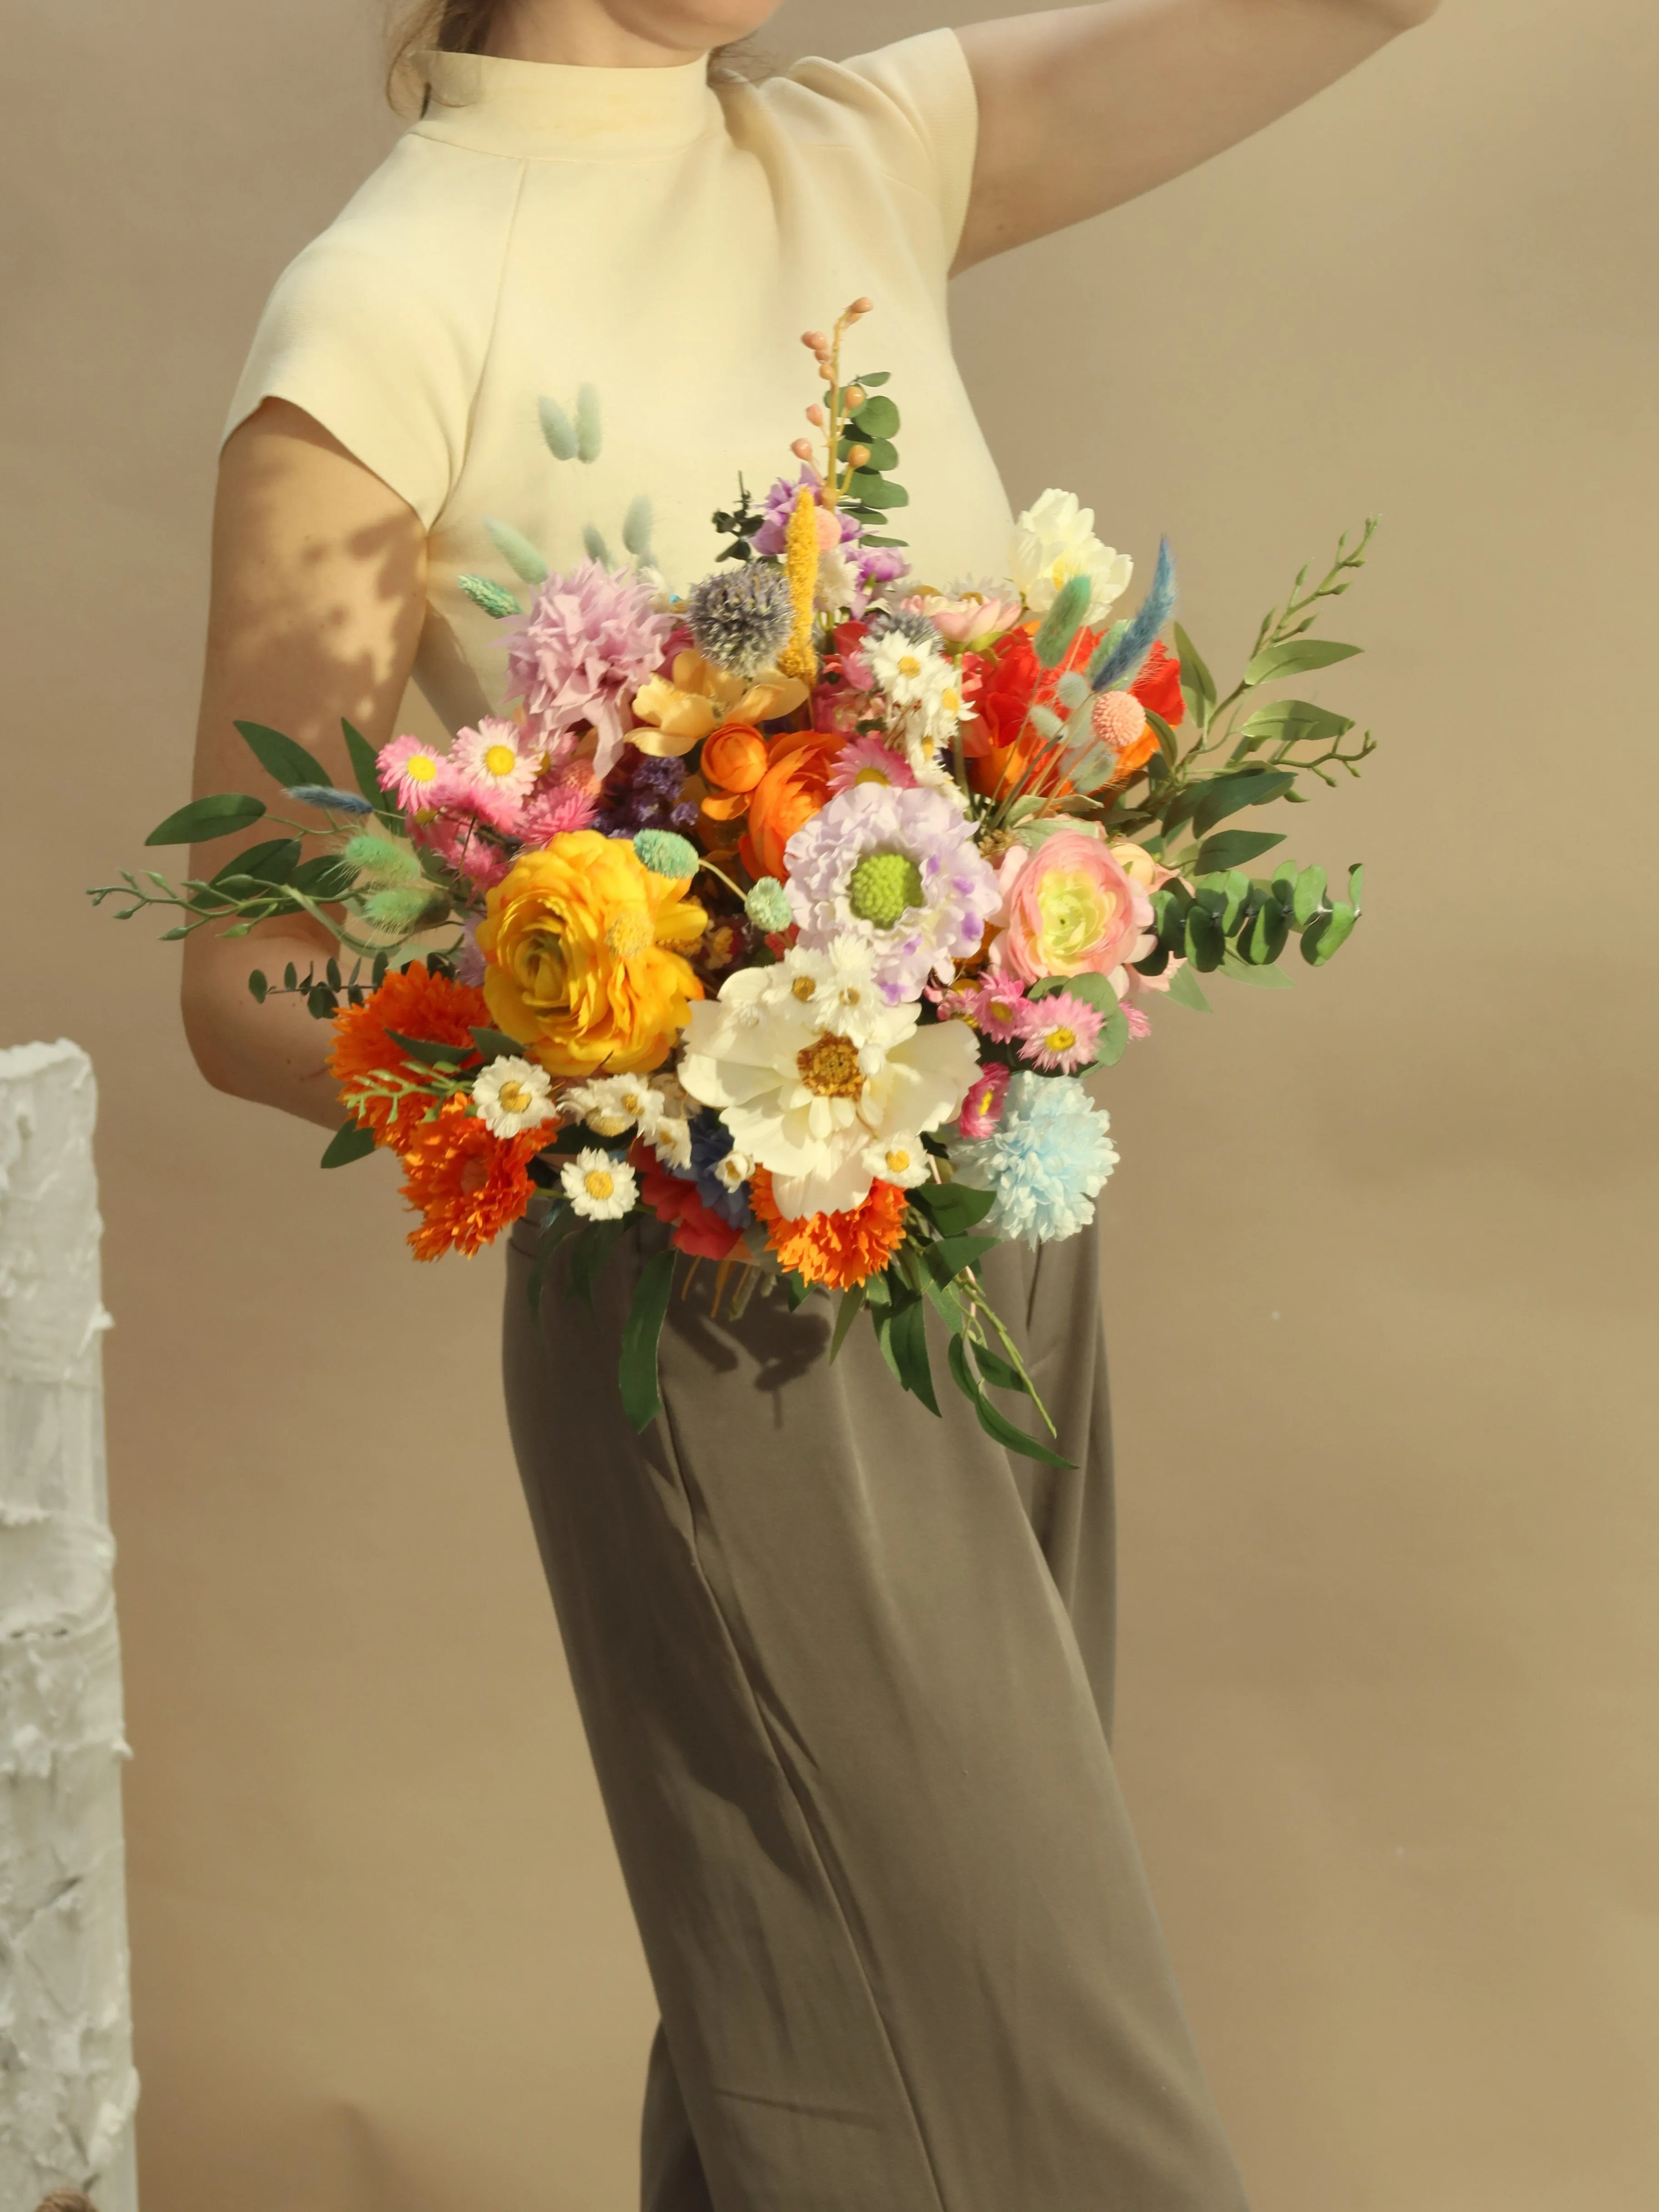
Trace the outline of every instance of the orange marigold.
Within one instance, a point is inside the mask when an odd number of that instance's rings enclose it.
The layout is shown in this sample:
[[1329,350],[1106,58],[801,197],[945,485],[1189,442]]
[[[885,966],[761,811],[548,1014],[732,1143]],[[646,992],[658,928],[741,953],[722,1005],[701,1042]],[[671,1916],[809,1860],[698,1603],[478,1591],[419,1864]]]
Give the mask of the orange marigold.
[[375,1086],[374,1078],[388,1073],[410,1073],[411,1059],[387,1032],[446,1044],[470,1045],[471,1028],[488,1025],[490,1018],[482,991],[452,981],[417,963],[403,970],[390,972],[362,1006],[343,1006],[333,1018],[334,1042],[328,1059],[343,1104],[359,1122],[374,1129],[379,1144],[404,1152],[431,1103],[429,1095],[417,1092],[391,1097]]
[[418,1260],[436,1260],[453,1249],[471,1256],[525,1213],[533,1188],[527,1164],[547,1141],[550,1132],[544,1126],[506,1140],[495,1136],[460,1097],[449,1099],[436,1120],[416,1129],[403,1155],[408,1176],[401,1193],[424,1216],[421,1227],[410,1232],[407,1242]]
[[845,1212],[823,1212],[793,1219],[781,1215],[775,1206],[769,1171],[756,1169],[750,1194],[755,1213],[768,1224],[769,1246],[785,1267],[810,1283],[819,1282],[841,1290],[856,1286],[884,1268],[904,1237],[907,1196],[903,1189],[878,1180],[860,1206]]

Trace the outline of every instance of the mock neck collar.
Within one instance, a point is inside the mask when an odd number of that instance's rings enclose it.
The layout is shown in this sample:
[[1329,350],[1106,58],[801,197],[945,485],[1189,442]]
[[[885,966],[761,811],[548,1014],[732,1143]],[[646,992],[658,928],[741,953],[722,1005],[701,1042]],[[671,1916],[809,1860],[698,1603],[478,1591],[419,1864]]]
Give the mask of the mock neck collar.
[[659,67],[587,67],[435,51],[419,58],[433,88],[426,115],[412,127],[416,133],[475,150],[513,156],[599,160],[670,152],[720,126],[724,118],[718,95],[708,82],[707,56],[684,64]]

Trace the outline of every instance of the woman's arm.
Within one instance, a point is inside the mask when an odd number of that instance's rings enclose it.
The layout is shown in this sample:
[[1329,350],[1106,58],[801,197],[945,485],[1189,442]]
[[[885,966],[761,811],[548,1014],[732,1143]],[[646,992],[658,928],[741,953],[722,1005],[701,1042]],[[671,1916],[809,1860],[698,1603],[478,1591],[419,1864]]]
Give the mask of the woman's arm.
[[[228,441],[222,460],[214,527],[212,582],[205,675],[196,755],[194,793],[250,790],[281,811],[264,777],[234,728],[235,720],[254,720],[297,738],[344,788],[355,788],[339,726],[343,715],[378,746],[387,739],[408,677],[424,616],[426,544],[422,524],[410,507],[299,408],[270,399]],[[343,1118],[325,1062],[330,1032],[293,996],[255,1004],[246,988],[252,969],[305,968],[335,949],[323,928],[298,918],[267,924],[247,939],[225,939],[204,928],[185,941],[182,1003],[186,1033],[199,1069],[215,1087],[332,1127]],[[228,841],[196,849],[191,872],[211,876],[235,849]]]
[[1427,20],[1438,0],[1109,0],[972,25],[959,33],[979,94],[981,131],[969,210],[956,265],[958,269],[1129,200],[1241,140],[1340,77],[1401,31]]

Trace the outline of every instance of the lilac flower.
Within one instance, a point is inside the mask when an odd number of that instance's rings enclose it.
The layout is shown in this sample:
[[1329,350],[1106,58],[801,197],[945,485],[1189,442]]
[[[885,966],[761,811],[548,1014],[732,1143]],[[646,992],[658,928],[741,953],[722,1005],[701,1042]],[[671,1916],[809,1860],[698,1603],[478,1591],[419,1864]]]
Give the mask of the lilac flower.
[[606,836],[632,839],[641,829],[662,829],[684,833],[696,823],[698,810],[694,803],[681,800],[687,768],[680,757],[648,756],[632,744],[624,744],[605,781],[591,826]]
[[[763,557],[781,557],[785,552],[787,526],[799,490],[804,486],[811,489],[816,497],[822,494],[823,478],[809,464],[803,465],[795,479],[780,478],[768,489],[764,502],[766,519],[752,541],[754,553]],[[836,509],[842,545],[854,544],[860,536],[860,525],[844,509]]]

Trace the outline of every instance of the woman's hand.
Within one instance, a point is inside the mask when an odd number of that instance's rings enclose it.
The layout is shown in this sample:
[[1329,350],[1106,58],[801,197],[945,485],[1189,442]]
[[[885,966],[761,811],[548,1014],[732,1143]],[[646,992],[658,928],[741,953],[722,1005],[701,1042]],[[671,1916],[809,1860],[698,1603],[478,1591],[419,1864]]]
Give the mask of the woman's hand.
[[[348,718],[377,746],[390,735],[424,620],[426,544],[422,524],[409,506],[299,408],[270,399],[228,440],[221,462],[206,665],[193,791],[250,790],[284,811],[233,726],[236,720],[255,720],[297,738],[344,788],[355,788],[339,723]],[[215,1087],[335,1127],[343,1116],[325,1063],[330,1033],[296,996],[253,1002],[246,979],[255,966],[279,975],[290,960],[303,972],[335,949],[325,930],[299,919],[270,923],[246,939],[228,939],[203,928],[185,941],[182,1000],[185,1026],[198,1067]],[[194,851],[191,873],[207,877],[223,866],[235,848],[226,840]]]
[[1119,204],[1200,163],[1320,91],[1402,31],[1428,19],[1438,0],[1112,0],[967,26],[959,33],[975,82],[981,112],[981,131],[970,207],[957,263],[957,269]]

